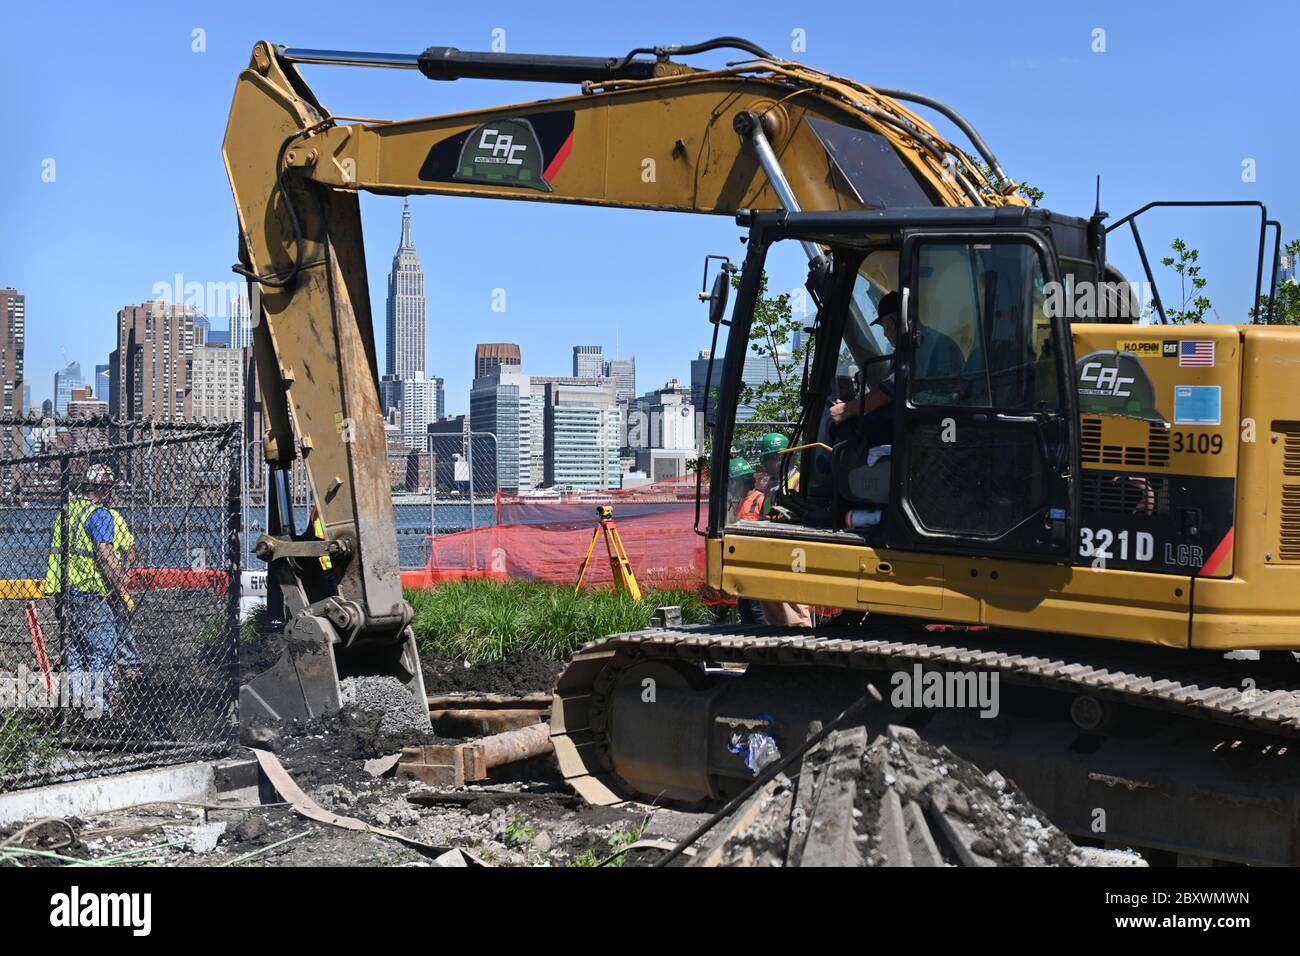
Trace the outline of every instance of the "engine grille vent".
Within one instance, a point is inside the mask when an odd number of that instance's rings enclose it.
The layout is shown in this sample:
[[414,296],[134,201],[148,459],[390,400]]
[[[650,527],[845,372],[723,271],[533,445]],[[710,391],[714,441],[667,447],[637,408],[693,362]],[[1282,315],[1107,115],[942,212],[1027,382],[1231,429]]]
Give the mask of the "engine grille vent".
[[1169,494],[1168,479],[1142,476],[1124,476],[1102,475],[1084,472],[1081,488],[1081,504],[1085,511],[1130,515],[1169,514]]
[[[1103,421],[1097,418],[1082,418],[1081,423],[1081,459],[1083,463],[1124,466],[1168,467],[1170,455],[1170,440],[1168,431],[1162,423],[1149,423],[1146,447],[1103,443]],[[1300,466],[1300,457],[1296,461]]]
[[1282,473],[1284,480],[1281,485],[1279,514],[1280,518],[1278,556],[1281,561],[1300,561],[1300,483],[1285,480],[1300,478],[1300,422],[1274,422],[1274,434],[1281,434],[1283,443]]

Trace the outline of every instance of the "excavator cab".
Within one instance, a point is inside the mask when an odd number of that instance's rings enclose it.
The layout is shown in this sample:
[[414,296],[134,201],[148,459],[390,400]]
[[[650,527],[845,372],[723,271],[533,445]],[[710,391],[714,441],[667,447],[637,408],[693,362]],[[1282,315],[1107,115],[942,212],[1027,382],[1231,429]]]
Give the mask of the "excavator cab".
[[[1078,512],[1078,419],[1071,330],[1067,318],[1051,307],[1053,288],[1097,276],[1105,255],[1089,222],[1037,209],[902,208],[872,212],[756,213],[739,217],[750,230],[719,394],[713,475],[726,475],[724,454],[735,445],[735,414],[758,283],[768,252],[779,242],[811,243],[824,250],[826,262],[816,265],[818,310],[813,327],[813,355],[803,382],[803,414],[789,435],[791,447],[803,447],[800,460],[785,467],[809,478],[783,495],[784,509],[759,521],[727,521],[726,489],[713,486],[712,534],[861,541],[878,548],[979,555],[1069,564]],[[835,401],[862,413],[831,415]]]

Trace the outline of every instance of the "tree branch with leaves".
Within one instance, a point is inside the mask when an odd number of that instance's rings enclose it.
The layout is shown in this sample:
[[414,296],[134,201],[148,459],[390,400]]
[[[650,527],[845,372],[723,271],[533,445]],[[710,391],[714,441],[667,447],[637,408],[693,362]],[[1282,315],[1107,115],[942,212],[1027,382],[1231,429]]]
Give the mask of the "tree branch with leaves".
[[[775,380],[741,384],[740,404],[754,408],[754,418],[759,421],[794,422],[802,413],[802,370],[805,358],[812,345],[811,339],[807,339],[796,349],[793,344],[794,335],[805,327],[805,316],[794,312],[790,293],[768,296],[768,277],[765,271],[761,278],[750,331],[750,352],[770,362],[775,372]],[[739,288],[740,276],[732,276],[733,287]]]

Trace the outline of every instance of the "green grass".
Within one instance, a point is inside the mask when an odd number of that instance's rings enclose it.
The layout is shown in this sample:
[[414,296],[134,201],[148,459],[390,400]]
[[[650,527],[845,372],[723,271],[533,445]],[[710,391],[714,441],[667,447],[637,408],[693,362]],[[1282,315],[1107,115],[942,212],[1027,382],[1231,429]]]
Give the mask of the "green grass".
[[239,638],[241,642],[252,642],[270,630],[270,619],[266,603],[256,604],[240,623]]
[[20,709],[0,710],[0,777],[46,770],[51,766],[59,751],[55,729],[48,721],[32,711]]
[[528,652],[559,661],[584,644],[609,634],[646,628],[657,606],[681,605],[685,624],[710,623],[712,614],[696,592],[681,590],[648,591],[638,603],[621,592],[608,589],[575,593],[571,587],[540,583],[472,580],[444,584],[429,590],[409,590],[406,595],[414,610],[413,628],[422,652],[460,658],[475,663],[493,661]]

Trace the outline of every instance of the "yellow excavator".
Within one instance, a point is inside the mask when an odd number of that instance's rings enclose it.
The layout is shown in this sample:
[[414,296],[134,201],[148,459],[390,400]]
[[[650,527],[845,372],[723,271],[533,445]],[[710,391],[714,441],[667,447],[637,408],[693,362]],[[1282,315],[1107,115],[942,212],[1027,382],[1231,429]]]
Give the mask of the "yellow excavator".
[[[253,342],[264,410],[272,513],[255,550],[285,598],[287,655],[240,694],[246,716],[309,717],[338,707],[340,676],[392,674],[422,700],[424,691],[400,581],[357,192],[454,195],[732,215],[747,232],[743,264],[723,267],[706,290],[717,368],[706,389],[713,453],[696,530],[705,537],[708,584],[739,598],[843,609],[831,624],[811,631],[778,626],[658,627],[604,638],[574,654],[556,686],[551,728],[561,770],[588,801],[722,802],[753,779],[741,741],[757,733],[787,751],[874,685],[896,690],[865,720],[925,727],[926,735],[1014,778],[1066,831],[1205,860],[1300,863],[1300,679],[1300,395],[1291,384],[1300,363],[1300,331],[1269,324],[1276,288],[1263,289],[1271,229],[1274,276],[1282,231],[1261,203],[1153,203],[1108,225],[1105,212],[1077,218],[1030,206],[976,130],[950,106],[923,94],[866,85],[775,57],[749,41],[727,36],[691,46],[643,48],[612,58],[466,52],[443,46],[407,56],[257,45],[236,87],[223,151],[239,214],[239,265],[256,301]],[[736,418],[766,257],[781,242],[808,256],[807,288],[817,310],[784,469],[800,473],[760,521],[737,517],[729,465],[746,424]],[[1146,211],[1166,205],[1240,205],[1259,214],[1254,325],[1168,325],[1138,226]],[[408,121],[332,115],[301,77],[303,64],[404,69],[437,81],[473,78],[570,84],[573,96]],[[1118,228],[1132,235],[1155,300],[1148,306],[1106,258],[1107,235]],[[287,470],[301,450],[324,535],[294,527]],[[953,696],[991,676],[996,705],[954,706]],[[742,58],[716,69],[695,69],[682,60],[728,48]],[[965,136],[971,152],[946,140],[918,111],[937,112]],[[740,272],[734,307],[726,313],[731,272]]]

